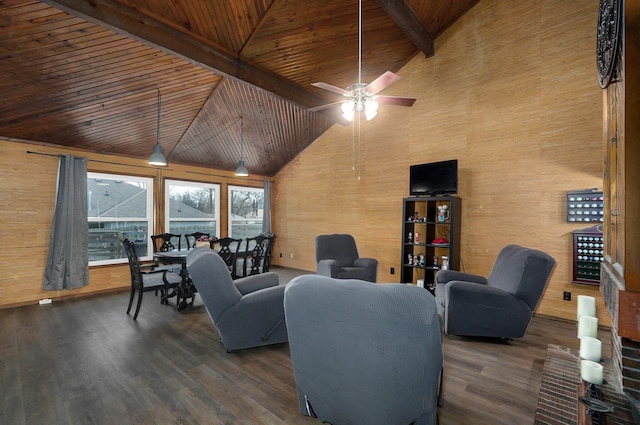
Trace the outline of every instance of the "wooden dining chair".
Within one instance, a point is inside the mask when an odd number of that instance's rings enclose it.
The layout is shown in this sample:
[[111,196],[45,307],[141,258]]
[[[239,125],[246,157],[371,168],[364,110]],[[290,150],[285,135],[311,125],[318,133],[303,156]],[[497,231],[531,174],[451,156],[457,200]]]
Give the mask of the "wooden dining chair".
[[184,235],[187,245],[187,249],[192,249],[196,247],[197,243],[198,240],[204,236],[208,239],[210,238],[210,233],[196,232],[188,234]]
[[275,234],[270,232],[266,232],[262,234],[267,238],[267,245],[264,262],[263,263],[263,272],[267,272],[270,271],[271,260],[273,251],[273,246],[275,238]]
[[254,237],[245,239],[244,247],[239,255],[239,259],[236,266],[238,274],[242,277],[258,274],[265,272],[264,268],[265,264],[265,259],[268,249],[269,240],[265,235],[261,234]]
[[133,320],[137,320],[144,292],[153,291],[160,292],[161,296],[161,304],[168,304],[168,294],[169,290],[176,287],[182,281],[182,277],[171,268],[169,267],[158,266],[154,264],[145,265],[141,265],[133,242],[125,238],[122,243],[127,256],[130,270],[131,280],[131,290],[130,297],[126,313],[129,314],[136,294],[138,292],[138,297]]
[[237,239],[230,237],[225,237],[210,241],[211,248],[217,252],[227,265],[233,279],[241,277],[237,272],[236,268],[237,264],[238,255],[242,239]]
[[177,249],[177,250],[181,250],[181,242],[182,236],[178,234],[162,233],[163,234],[152,235],[151,238],[153,242],[153,252],[164,252]]

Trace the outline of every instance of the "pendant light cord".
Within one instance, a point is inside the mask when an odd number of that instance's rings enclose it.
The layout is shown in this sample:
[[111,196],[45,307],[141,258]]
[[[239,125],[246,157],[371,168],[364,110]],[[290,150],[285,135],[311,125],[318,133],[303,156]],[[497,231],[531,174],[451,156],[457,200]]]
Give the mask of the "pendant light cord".
[[241,122],[241,160],[243,160],[244,154],[244,132],[243,117],[241,114],[240,118]]
[[157,121],[157,144],[159,144],[160,132],[160,125],[161,105],[161,95],[160,90],[157,90],[158,98],[158,102]]

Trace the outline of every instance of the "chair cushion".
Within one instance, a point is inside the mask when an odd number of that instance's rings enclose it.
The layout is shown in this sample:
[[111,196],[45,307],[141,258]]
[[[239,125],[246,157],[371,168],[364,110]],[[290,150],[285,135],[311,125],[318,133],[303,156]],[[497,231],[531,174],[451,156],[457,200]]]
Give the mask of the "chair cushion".
[[[165,285],[163,278],[164,272],[151,272],[153,273],[146,272],[142,272],[143,288],[161,287]],[[167,272],[166,277],[169,284],[177,284],[181,282],[181,277],[179,274],[172,272]]]
[[370,279],[371,272],[369,269],[358,267],[342,267],[338,270],[338,274],[337,278],[342,279],[355,279],[369,281]]

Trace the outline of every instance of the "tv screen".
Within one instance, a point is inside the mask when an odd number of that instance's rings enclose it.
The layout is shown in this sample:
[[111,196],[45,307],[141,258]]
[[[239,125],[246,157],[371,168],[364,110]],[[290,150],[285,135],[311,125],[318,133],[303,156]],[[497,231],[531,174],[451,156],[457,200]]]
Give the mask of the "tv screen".
[[425,196],[457,193],[458,177],[457,159],[452,160],[422,164],[410,166],[410,194],[414,196]]

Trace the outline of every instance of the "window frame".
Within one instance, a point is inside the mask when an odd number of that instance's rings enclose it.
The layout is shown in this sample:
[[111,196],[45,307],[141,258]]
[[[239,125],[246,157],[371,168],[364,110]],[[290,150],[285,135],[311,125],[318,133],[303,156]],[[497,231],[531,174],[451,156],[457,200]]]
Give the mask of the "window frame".
[[[139,257],[142,262],[153,259],[151,241],[150,237],[153,233],[155,220],[154,199],[154,179],[150,177],[145,177],[132,175],[94,172],[87,172],[87,180],[91,179],[100,180],[108,180],[115,183],[124,181],[129,182],[136,182],[146,184],[146,195],[145,200],[146,214],[145,218],[135,217],[122,217],[116,216],[116,222],[121,221],[133,222],[138,221],[143,223],[146,222],[147,241],[147,251],[148,255]],[[122,257],[112,259],[98,260],[89,260],[88,267],[127,263],[128,259],[122,249]],[[91,223],[100,223],[113,222],[115,217],[94,217],[88,216],[87,225],[89,227]],[[91,208],[91,194],[88,193],[88,202],[87,209]]]
[[[164,217],[164,228],[166,232],[170,232],[170,225],[171,221],[170,212],[170,195],[169,191],[171,186],[198,187],[210,187],[214,189],[214,206],[215,204],[213,221],[215,222],[215,227],[214,232],[211,237],[215,236],[220,237],[221,219],[221,210],[220,206],[221,198],[221,185],[217,183],[213,183],[178,179],[164,179],[164,196],[163,196],[165,212]],[[192,219],[188,219],[176,220],[185,222],[194,221],[203,221],[203,218],[194,218]],[[202,229],[198,231],[203,231],[207,229]]]
[[[233,201],[232,203],[232,190],[251,192],[259,192],[263,194],[263,203],[264,201],[264,187],[257,187],[234,185],[228,185],[227,195],[228,211],[228,227],[227,231],[229,236],[234,237],[232,231],[233,221],[232,207]],[[263,213],[259,218],[261,224],[260,227],[260,231],[256,235],[248,236],[249,237],[256,236],[262,232],[264,216],[264,210]],[[258,217],[251,220],[257,221]],[[244,220],[249,222],[249,219]],[[264,203],[263,206],[264,209]]]

